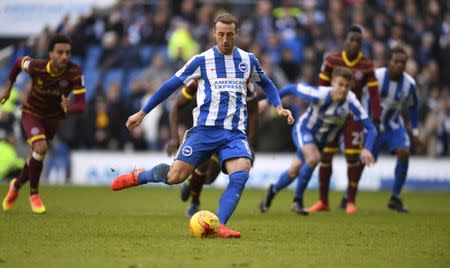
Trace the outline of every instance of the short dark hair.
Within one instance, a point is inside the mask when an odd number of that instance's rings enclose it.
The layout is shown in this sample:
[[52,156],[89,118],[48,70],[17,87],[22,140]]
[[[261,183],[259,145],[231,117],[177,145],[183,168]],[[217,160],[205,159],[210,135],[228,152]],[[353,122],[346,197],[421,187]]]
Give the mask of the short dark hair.
[[349,68],[345,67],[335,67],[332,72],[332,78],[338,77],[339,76],[344,78],[349,81],[351,81],[353,77],[353,73],[352,72]]
[[389,56],[388,54],[389,59],[392,59],[393,55],[398,53],[403,54],[407,56],[408,56],[407,52],[406,51],[402,46],[398,45],[395,46],[389,50]]
[[363,29],[362,26],[361,26],[357,24],[352,24],[354,25],[351,25],[348,31],[348,34],[352,33],[352,32],[361,34],[363,33]]
[[55,44],[60,43],[62,43],[72,45],[72,41],[71,40],[67,35],[61,34],[56,34],[52,36],[49,42],[48,48],[48,52],[52,51],[54,48]]
[[215,28],[217,23],[220,22],[226,24],[233,24],[235,25],[235,29],[238,30],[239,26],[237,18],[232,15],[228,13],[227,13],[217,16],[215,20],[214,21],[214,30]]

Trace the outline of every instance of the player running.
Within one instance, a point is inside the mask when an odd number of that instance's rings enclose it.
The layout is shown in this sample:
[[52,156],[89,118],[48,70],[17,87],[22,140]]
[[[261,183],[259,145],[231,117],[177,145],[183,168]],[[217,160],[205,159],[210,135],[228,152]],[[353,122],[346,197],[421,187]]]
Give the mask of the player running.
[[219,237],[225,238],[234,237],[241,237],[240,233],[229,229],[225,226],[237,206],[249,175],[252,158],[246,135],[247,111],[245,102],[247,90],[246,82],[250,78],[262,87],[269,101],[276,109],[278,115],[286,118],[289,124],[293,124],[293,117],[289,110],[283,108],[276,88],[272,81],[266,76],[255,56],[236,47],[235,42],[238,32],[238,20],[228,13],[217,17],[213,25],[217,46],[195,56],[182,68],[159,88],[140,111],[129,117],[126,126],[130,131],[141,123],[145,115],[183,85],[194,79],[198,80],[197,105],[193,112],[194,127],[187,132],[186,137],[178,152],[175,160],[171,166],[164,164],[159,164],[148,170],[140,170],[118,176],[112,183],[112,190],[120,190],[130,187],[151,182],[156,183],[177,184],[185,181],[197,165],[202,163],[216,153],[221,167],[229,176],[230,180],[220,199],[217,215],[221,223],[219,230]]
[[[319,85],[324,86],[330,86],[330,80],[331,74],[335,68],[340,66],[350,68],[353,73],[353,81],[351,86],[351,90],[360,102],[364,86],[368,87],[370,98],[370,105],[371,117],[377,126],[379,122],[380,112],[380,103],[378,91],[378,82],[375,76],[372,62],[361,54],[362,36],[362,28],[357,25],[352,25],[347,34],[343,51],[331,54],[327,56],[323,64],[319,77]],[[359,155],[363,147],[364,141],[364,134],[362,125],[355,121],[352,116],[349,116],[343,130],[345,150],[345,155],[347,163],[348,188],[345,196],[341,202],[340,207],[345,210],[348,214],[353,214],[357,212],[355,201],[358,183],[361,177],[365,164],[361,162]],[[316,204],[309,208],[309,212],[325,211],[329,210],[328,198],[329,184],[332,171],[332,160],[334,155],[339,149],[339,136],[335,140],[326,145],[323,152],[319,172],[319,185],[320,199]]]
[[[191,216],[199,211],[200,203],[200,194],[204,184],[210,184],[214,182],[220,173],[220,167],[216,155],[213,155],[210,159],[196,167],[189,179],[184,182],[181,189],[181,197],[182,201],[187,201],[191,196],[191,203],[186,212],[186,216]],[[174,155],[178,149],[180,144],[180,139],[178,135],[179,124],[181,115],[181,110],[194,100],[198,85],[197,81],[193,80],[183,87],[172,107],[170,114],[170,126],[172,139],[170,140],[166,149],[167,154],[170,156]],[[254,159],[253,149],[256,141],[256,134],[258,123],[258,106],[257,95],[253,83],[249,82],[247,85],[247,100],[246,98],[248,113],[248,126],[247,133],[249,145],[252,150],[252,155]]]
[[409,212],[404,206],[400,198],[401,191],[406,179],[408,169],[410,146],[410,141],[401,114],[402,109],[404,105],[409,106],[409,117],[412,127],[413,140],[416,145],[420,145],[418,124],[419,118],[418,103],[415,80],[409,74],[405,73],[406,64],[408,57],[406,51],[401,47],[394,47],[390,52],[388,67],[378,68],[375,73],[379,83],[379,91],[381,99],[382,112],[381,117],[380,131],[375,143],[373,153],[376,159],[382,147],[386,147],[390,153],[395,153],[397,157],[397,161],[394,174],[395,178],[392,190],[392,194],[389,202],[388,207],[398,212]]
[[344,67],[335,67],[332,73],[331,87],[320,87],[316,89],[303,84],[293,85],[289,85],[285,87],[280,91],[280,96],[286,93],[293,94],[310,103],[306,112],[302,115],[293,128],[292,136],[297,149],[297,154],[288,170],[281,174],[278,181],[274,185],[270,185],[266,195],[260,204],[260,209],[262,213],[266,212],[269,208],[273,199],[278,192],[288,186],[294,179],[298,177],[297,186],[292,207],[293,211],[301,215],[308,215],[308,211],[304,208],[303,199],[303,194],[306,189],[314,169],[319,162],[325,145],[336,138],[345,125],[348,115],[352,114],[355,120],[361,123],[367,132],[367,137],[365,141],[364,148],[361,150],[360,159],[362,163],[369,166],[374,163],[374,159],[370,151],[372,148],[376,135],[376,129],[369,117],[354,93],[349,91],[352,78],[352,71]]
[[[40,214],[47,211],[40,197],[38,189],[40,177],[43,167],[43,163],[48,147],[57,130],[60,121],[67,117],[68,113],[83,111],[85,106],[85,88],[83,83],[82,72],[79,66],[70,61],[70,54],[72,46],[71,40],[67,36],[58,34],[51,38],[48,49],[49,53],[49,60],[32,59],[27,56],[21,58],[16,61],[12,68],[4,90],[0,92],[0,100],[3,104],[9,97],[13,85],[17,77],[22,70],[28,73],[32,80],[32,88],[22,108],[22,114],[21,121],[31,147],[31,152],[19,176],[11,181],[9,190],[2,203],[4,211],[10,211],[14,206],[21,186],[30,180],[30,195],[29,199],[32,211]],[[69,98],[70,93],[74,94],[75,103],[71,105]]]

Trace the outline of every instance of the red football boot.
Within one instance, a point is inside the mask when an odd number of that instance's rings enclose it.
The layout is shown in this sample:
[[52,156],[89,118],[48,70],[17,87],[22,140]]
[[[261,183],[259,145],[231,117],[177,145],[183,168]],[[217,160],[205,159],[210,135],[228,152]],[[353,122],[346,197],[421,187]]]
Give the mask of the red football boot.
[[348,215],[356,214],[358,210],[355,203],[351,202],[348,202],[345,210]]
[[16,180],[15,177],[12,181],[11,179],[9,190],[6,196],[3,201],[2,205],[5,212],[9,211],[13,209],[18,196],[18,192],[14,190],[14,184]]
[[229,229],[223,224],[221,224],[219,228],[218,237],[223,238],[240,238],[241,236],[240,232],[234,231],[230,229]]
[[322,200],[318,200],[314,205],[309,208],[308,207],[308,212],[312,213],[317,212],[325,211],[329,211],[329,207],[327,203],[326,205]]
[[142,171],[143,173],[144,169],[137,169],[139,170],[135,170],[130,173],[123,174],[116,177],[113,181],[111,185],[111,189],[115,191],[117,191],[136,186],[139,184],[138,181],[138,176]]

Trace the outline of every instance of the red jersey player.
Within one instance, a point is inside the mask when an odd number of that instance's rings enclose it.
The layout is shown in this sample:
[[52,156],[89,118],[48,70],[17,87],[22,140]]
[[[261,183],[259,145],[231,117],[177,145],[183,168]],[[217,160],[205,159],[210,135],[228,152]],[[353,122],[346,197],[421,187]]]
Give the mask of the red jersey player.
[[[4,212],[9,211],[13,208],[21,186],[29,180],[30,184],[30,203],[33,213],[44,213],[46,210],[38,191],[39,181],[43,166],[43,161],[47,152],[48,144],[54,136],[60,121],[66,117],[68,113],[83,111],[85,106],[85,91],[81,68],[69,60],[71,49],[71,41],[66,35],[54,35],[49,42],[49,60],[32,59],[27,56],[18,59],[12,68],[4,89],[0,93],[0,100],[3,104],[9,97],[12,86],[18,75],[22,70],[28,73],[32,79],[32,87],[22,108],[22,116],[21,121],[31,147],[31,152],[19,176],[11,181],[9,190],[2,203]],[[75,100],[72,106],[68,97],[72,92]]]
[[[330,79],[333,68],[341,66],[346,67],[351,69],[353,73],[353,84],[351,88],[361,102],[363,89],[366,85],[369,91],[371,115],[375,124],[378,125],[381,111],[378,89],[378,82],[375,76],[374,67],[370,59],[363,56],[361,52],[362,36],[362,28],[358,25],[352,25],[347,34],[343,51],[328,55],[323,63],[319,77],[319,84],[322,86],[330,86]],[[345,149],[345,154],[347,163],[348,185],[347,193],[341,203],[341,208],[346,210],[347,214],[353,214],[357,212],[355,201],[358,183],[362,173],[364,166],[360,160],[359,156],[364,144],[364,134],[362,125],[353,120],[353,116],[349,116],[343,130]],[[328,195],[329,183],[332,171],[332,161],[333,155],[339,150],[339,134],[335,141],[326,146],[322,155],[319,173],[319,183],[320,199],[316,204],[309,208],[309,212],[325,211],[329,210],[328,201]]]

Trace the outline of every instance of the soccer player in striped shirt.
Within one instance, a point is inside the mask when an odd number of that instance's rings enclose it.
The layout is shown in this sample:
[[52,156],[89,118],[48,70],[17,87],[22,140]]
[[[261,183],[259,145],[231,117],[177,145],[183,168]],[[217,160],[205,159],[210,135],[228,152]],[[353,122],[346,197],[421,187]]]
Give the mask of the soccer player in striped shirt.
[[308,211],[304,208],[303,199],[303,194],[306,189],[314,169],[321,159],[321,155],[326,144],[335,139],[342,130],[346,123],[346,119],[349,114],[353,115],[355,120],[361,123],[367,132],[367,137],[365,141],[364,147],[361,151],[360,160],[364,165],[370,165],[374,163],[374,159],[371,153],[372,148],[376,135],[376,129],[369,117],[354,93],[349,91],[352,78],[352,71],[344,67],[335,67],[332,72],[331,87],[320,87],[316,89],[303,84],[285,86],[279,93],[283,96],[285,91],[311,103],[307,110],[300,118],[294,126],[292,134],[293,140],[297,148],[297,153],[292,164],[285,172],[281,174],[278,181],[274,184],[269,186],[266,196],[260,204],[260,208],[261,212],[266,212],[269,208],[273,199],[278,192],[286,187],[296,178],[298,178],[295,194],[292,207],[293,211],[301,215],[308,215]]
[[375,73],[379,83],[379,91],[381,99],[382,110],[381,114],[380,131],[375,143],[373,151],[375,157],[377,157],[382,147],[386,147],[390,153],[394,153],[397,157],[397,161],[394,173],[395,177],[391,197],[387,207],[398,212],[409,212],[404,206],[400,198],[401,190],[406,180],[409,160],[410,142],[401,114],[403,106],[407,105],[412,129],[413,141],[418,145],[420,145],[418,124],[419,120],[418,101],[416,91],[416,84],[414,79],[408,74],[404,72],[408,57],[406,52],[402,47],[396,46],[390,52],[390,58],[388,63],[388,67],[378,68]]
[[[204,163],[195,168],[189,179],[184,182],[181,188],[181,200],[186,201],[191,197],[191,203],[186,212],[186,216],[191,216],[198,212],[200,207],[200,195],[204,184],[210,184],[214,182],[220,173],[221,169],[218,162],[217,156],[214,155]],[[190,102],[195,101],[195,96],[198,86],[197,80],[192,80],[189,84],[182,88],[173,105],[170,114],[170,123],[171,135],[172,137],[167,146],[166,151],[169,156],[174,155],[180,146],[180,138],[178,132],[181,112],[183,108],[187,106]],[[258,101],[257,94],[252,83],[248,80],[247,87],[247,96],[246,101],[248,112],[248,120],[247,135],[249,144],[252,151],[252,156],[254,159],[254,147],[256,140],[256,133],[258,125]]]
[[278,115],[287,118],[288,123],[292,124],[294,120],[290,111],[283,108],[276,88],[273,83],[265,74],[255,56],[236,47],[235,42],[238,32],[238,20],[228,13],[217,17],[213,24],[217,46],[195,56],[182,68],[159,88],[140,111],[129,117],[126,126],[130,131],[141,123],[145,115],[183,85],[194,79],[198,80],[197,105],[193,112],[194,127],[189,130],[172,166],[165,164],[159,164],[148,170],[140,170],[118,176],[112,183],[112,190],[120,190],[149,182],[154,183],[178,184],[187,179],[197,165],[208,159],[216,152],[221,167],[229,176],[229,182],[220,199],[217,215],[221,223],[219,230],[219,237],[225,238],[234,237],[241,237],[240,233],[229,229],[225,226],[237,206],[249,175],[252,160],[251,151],[245,134],[247,119],[247,111],[245,103],[247,88],[246,82],[249,78],[262,87],[269,101],[276,109]]
[[[372,62],[367,58],[363,56],[361,51],[362,37],[362,27],[353,24],[348,31],[344,45],[344,51],[329,54],[323,63],[319,78],[319,84],[322,86],[330,86],[331,74],[334,68],[342,66],[351,69],[353,73],[353,81],[351,86],[351,90],[361,102],[362,93],[363,89],[367,85],[370,97],[370,109],[371,117],[375,124],[378,125],[380,114],[380,101],[378,91],[378,82],[375,76]],[[361,177],[364,167],[363,163],[359,160],[359,155],[363,147],[364,139],[364,134],[362,125],[349,116],[343,131],[346,162],[347,160],[348,187],[346,195],[341,202],[340,208],[345,209],[348,214],[353,214],[357,212],[357,208],[355,202],[358,183]],[[329,210],[328,197],[329,184],[332,172],[332,162],[333,156],[339,149],[339,136],[335,140],[331,142],[325,147],[320,164],[319,177],[319,184],[320,200],[308,210],[311,212],[324,211]]]
[[[14,206],[20,187],[30,180],[30,203],[33,213],[44,213],[46,209],[40,197],[38,189],[40,176],[43,168],[43,162],[47,151],[48,145],[56,133],[60,121],[67,117],[68,113],[83,111],[85,106],[85,88],[83,82],[82,72],[79,66],[69,60],[72,45],[71,41],[67,36],[58,34],[52,37],[49,42],[49,60],[32,59],[27,56],[18,59],[13,66],[4,90],[0,94],[0,99],[2,103],[8,99],[12,87],[17,77],[22,70],[28,73],[32,80],[32,87],[22,107],[22,114],[21,121],[31,147],[31,152],[19,176],[11,181],[9,191],[3,201],[3,211],[10,211]],[[71,105],[68,96],[73,93],[75,102]]]

